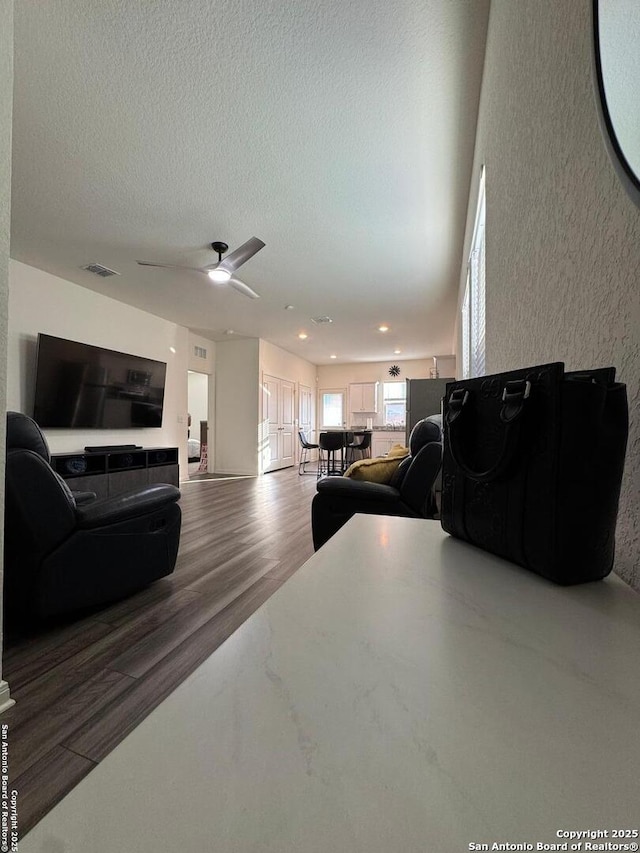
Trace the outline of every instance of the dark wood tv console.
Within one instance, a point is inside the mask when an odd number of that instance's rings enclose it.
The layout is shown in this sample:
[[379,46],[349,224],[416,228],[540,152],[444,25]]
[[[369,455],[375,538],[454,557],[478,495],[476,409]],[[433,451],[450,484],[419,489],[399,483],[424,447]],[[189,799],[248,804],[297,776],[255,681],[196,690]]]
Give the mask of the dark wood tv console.
[[134,488],[156,483],[168,483],[179,486],[178,447],[161,447],[89,453],[85,452],[58,454],[52,456],[51,463],[55,471],[66,480],[73,491],[94,491],[98,498],[110,497]]

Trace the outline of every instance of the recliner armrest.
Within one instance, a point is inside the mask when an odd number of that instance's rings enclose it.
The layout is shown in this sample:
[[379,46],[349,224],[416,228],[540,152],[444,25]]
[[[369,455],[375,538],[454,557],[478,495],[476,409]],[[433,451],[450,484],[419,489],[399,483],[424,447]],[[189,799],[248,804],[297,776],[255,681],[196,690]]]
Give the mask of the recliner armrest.
[[99,527],[150,514],[169,504],[176,502],[180,497],[180,490],[171,484],[155,484],[140,489],[132,490],[110,498],[96,501],[85,506],[77,507],[76,514],[79,528],[85,529]]
[[357,500],[367,500],[385,503],[394,503],[398,501],[399,491],[395,488],[385,484],[353,480],[349,478],[334,477],[319,480],[317,484],[317,492],[324,495]]
[[72,495],[75,501],[77,506],[85,505],[92,502],[97,499],[97,494],[92,491],[83,491],[71,490]]
[[412,463],[408,469],[400,487],[400,492],[403,501],[413,509],[418,514],[426,517],[429,512],[433,487],[442,464],[442,445],[438,442],[432,442],[422,447],[413,459]]

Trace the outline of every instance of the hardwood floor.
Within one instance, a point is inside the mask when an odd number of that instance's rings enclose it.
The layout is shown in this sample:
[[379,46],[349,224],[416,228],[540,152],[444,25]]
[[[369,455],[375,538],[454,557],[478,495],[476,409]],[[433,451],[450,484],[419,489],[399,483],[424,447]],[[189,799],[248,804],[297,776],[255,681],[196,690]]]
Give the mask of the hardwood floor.
[[258,478],[186,482],[182,488],[183,525],[178,560],[174,573],[127,599],[103,609],[22,637],[5,637],[3,672],[17,705],[2,715],[2,724],[8,724],[10,789],[18,790],[19,833],[23,835],[122,740],[142,720],[296,571],[313,553],[309,510],[316,483],[315,476],[298,476],[295,467]]

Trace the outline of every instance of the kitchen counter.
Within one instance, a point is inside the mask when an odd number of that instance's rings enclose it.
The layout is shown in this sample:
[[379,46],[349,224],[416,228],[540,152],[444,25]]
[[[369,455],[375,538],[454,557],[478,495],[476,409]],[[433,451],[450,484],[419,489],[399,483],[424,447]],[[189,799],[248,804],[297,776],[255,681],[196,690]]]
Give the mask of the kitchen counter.
[[379,432],[381,431],[386,432],[401,433],[405,433],[406,429],[404,426],[400,427],[386,426],[378,426],[374,425],[371,430],[367,430],[365,426],[351,426],[349,429],[352,431],[364,431]]

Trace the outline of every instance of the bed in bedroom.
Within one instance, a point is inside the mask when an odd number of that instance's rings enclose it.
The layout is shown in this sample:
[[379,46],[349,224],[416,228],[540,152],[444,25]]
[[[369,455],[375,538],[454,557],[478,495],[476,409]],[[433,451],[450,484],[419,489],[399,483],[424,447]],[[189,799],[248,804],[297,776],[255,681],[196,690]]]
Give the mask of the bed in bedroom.
[[188,462],[196,462],[200,461],[201,455],[201,444],[200,440],[193,438],[188,438]]

